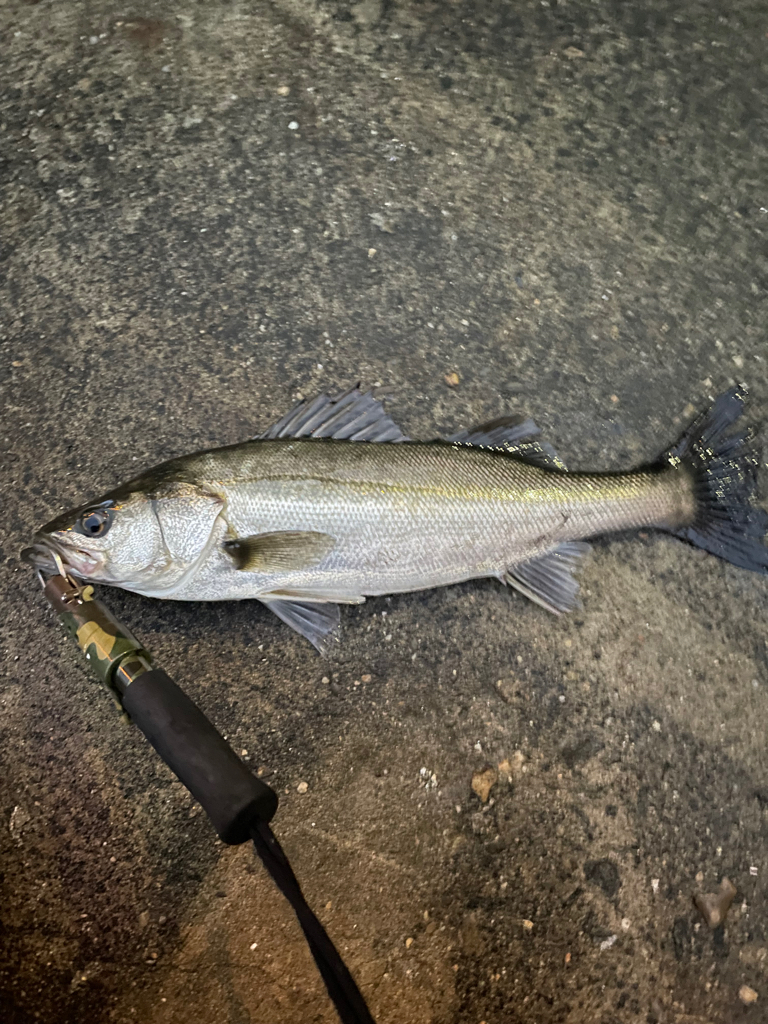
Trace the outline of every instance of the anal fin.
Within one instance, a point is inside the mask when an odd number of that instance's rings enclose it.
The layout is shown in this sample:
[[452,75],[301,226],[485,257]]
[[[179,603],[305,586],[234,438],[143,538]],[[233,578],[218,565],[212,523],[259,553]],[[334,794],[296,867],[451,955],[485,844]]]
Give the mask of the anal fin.
[[564,543],[543,555],[515,565],[509,568],[503,577],[504,581],[544,608],[556,614],[567,612],[577,606],[579,585],[573,574],[580,564],[580,559],[591,549],[587,542],[574,541]]

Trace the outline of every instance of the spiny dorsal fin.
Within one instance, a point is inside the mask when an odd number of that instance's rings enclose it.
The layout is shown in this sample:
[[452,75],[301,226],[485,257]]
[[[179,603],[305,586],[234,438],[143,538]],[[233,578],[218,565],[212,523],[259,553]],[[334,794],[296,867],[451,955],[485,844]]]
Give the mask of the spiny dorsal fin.
[[231,556],[238,570],[248,571],[275,572],[300,570],[314,567],[330,552],[335,543],[335,538],[325,533],[308,531],[279,531],[232,539],[223,543],[224,550]]
[[541,556],[513,566],[509,568],[503,578],[508,583],[529,598],[555,614],[560,614],[571,610],[577,606],[579,585],[572,573],[578,568],[581,559],[590,549],[590,544],[583,542],[567,542]]
[[375,442],[407,442],[407,437],[387,414],[381,401],[373,397],[372,391],[364,392],[357,385],[333,399],[326,394],[320,394],[316,398],[303,400],[257,439],[302,438],[306,437]]
[[447,440],[452,443],[502,450],[516,457],[545,468],[565,471],[566,467],[552,446],[535,438],[540,434],[540,430],[532,419],[519,416],[504,416],[451,436]]

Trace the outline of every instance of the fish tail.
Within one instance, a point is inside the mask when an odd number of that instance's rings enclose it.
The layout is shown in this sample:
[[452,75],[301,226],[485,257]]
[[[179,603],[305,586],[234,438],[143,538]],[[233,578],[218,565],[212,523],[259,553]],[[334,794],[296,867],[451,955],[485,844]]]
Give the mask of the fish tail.
[[764,542],[768,521],[768,514],[754,504],[757,488],[757,475],[760,459],[752,429],[729,431],[742,415],[747,391],[743,386],[735,386],[719,396],[711,408],[693,423],[676,446],[664,458],[673,468],[687,470],[692,477],[695,508],[693,521],[670,532],[737,566],[764,574],[768,573],[768,549]]

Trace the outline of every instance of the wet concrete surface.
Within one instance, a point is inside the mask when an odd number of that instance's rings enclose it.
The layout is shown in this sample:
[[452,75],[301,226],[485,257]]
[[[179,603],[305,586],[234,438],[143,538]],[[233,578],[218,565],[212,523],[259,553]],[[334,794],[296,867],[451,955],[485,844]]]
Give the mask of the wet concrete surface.
[[[2,1021],[276,1024],[336,1019],[290,912],[248,849],[225,849],[186,793],[115,711],[57,627],[18,551],[38,523],[167,457],[253,435],[303,396],[360,381],[392,387],[391,413],[413,437],[429,437],[516,409],[532,414],[572,468],[624,468],[654,458],[716,391],[738,378],[750,385],[753,420],[766,410],[766,31],[765,5],[649,2],[393,3],[385,0],[164,5],[5,1],[0,12],[0,356],[2,396],[2,782]],[[370,602],[342,613],[342,645],[328,662],[257,604],[181,605],[107,591],[108,601],[282,797],[275,824],[309,897],[361,984],[379,1024],[585,1024],[761,1022],[768,1012],[768,758],[767,588],[763,581],[660,534],[600,540],[583,574],[583,610],[559,620],[492,581]],[[724,926],[710,932],[692,903],[693,893],[716,892],[724,875],[738,888]],[[489,766],[498,778],[483,804],[470,781]]]

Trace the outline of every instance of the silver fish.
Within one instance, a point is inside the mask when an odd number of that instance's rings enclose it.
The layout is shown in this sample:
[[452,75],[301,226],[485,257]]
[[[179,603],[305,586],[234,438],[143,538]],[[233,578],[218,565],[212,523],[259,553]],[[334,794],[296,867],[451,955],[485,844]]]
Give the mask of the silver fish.
[[532,421],[510,416],[435,442],[413,442],[404,435],[374,396],[354,388],[333,400],[325,394],[299,405],[258,439],[170,460],[43,526],[23,556],[42,570],[63,569],[77,577],[160,598],[194,601],[258,599],[322,651],[339,622],[338,603],[363,603],[365,597],[430,588],[481,577],[497,577],[554,613],[566,612],[577,604],[576,566],[589,547],[584,537],[647,526],[667,530],[737,565],[768,573],[768,548],[763,544],[768,515],[753,505],[758,463],[752,432],[728,430],[742,414],[746,391],[735,386],[694,422],[679,443],[655,464],[634,472],[611,474],[569,473]]

